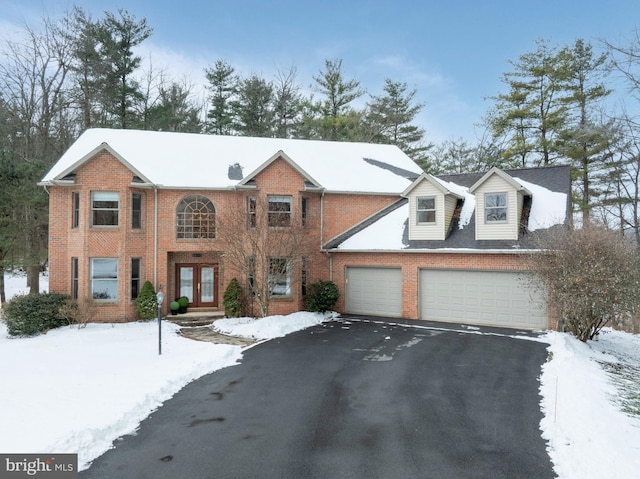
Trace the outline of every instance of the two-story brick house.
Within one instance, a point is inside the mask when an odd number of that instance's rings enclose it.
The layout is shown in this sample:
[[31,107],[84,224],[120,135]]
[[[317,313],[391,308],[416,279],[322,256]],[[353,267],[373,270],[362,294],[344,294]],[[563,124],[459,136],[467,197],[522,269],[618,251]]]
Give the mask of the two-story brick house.
[[[40,182],[50,194],[49,289],[77,297],[93,297],[98,303],[97,321],[126,321],[135,319],[135,298],[143,282],[149,280],[171,298],[186,295],[195,309],[222,309],[221,294],[233,277],[249,281],[232,261],[218,230],[224,214],[239,204],[245,208],[246,228],[251,228],[256,202],[264,202],[274,229],[302,224],[316,246],[302,261],[288,263],[286,258],[268,256],[267,261],[286,267],[286,278],[274,292],[269,314],[284,314],[302,309],[305,284],[331,278],[341,290],[338,311],[534,328],[548,327],[546,308],[527,313],[537,301],[525,285],[514,279],[527,269],[520,246],[528,230],[566,223],[570,188],[568,168],[536,169],[436,178],[426,174],[396,146],[354,143],[239,137],[126,130],[95,129],[84,132]],[[512,296],[519,293],[518,304],[500,299]],[[562,207],[549,210],[549,199]],[[238,231],[239,242],[246,235]],[[448,303],[434,298],[450,298]]]

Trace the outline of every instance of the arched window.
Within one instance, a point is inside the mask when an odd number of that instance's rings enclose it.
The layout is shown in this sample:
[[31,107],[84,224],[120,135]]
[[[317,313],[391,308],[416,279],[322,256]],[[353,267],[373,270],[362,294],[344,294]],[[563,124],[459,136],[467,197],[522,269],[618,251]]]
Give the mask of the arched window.
[[191,195],[184,198],[178,205],[176,212],[176,217],[177,239],[184,239],[215,238],[215,209],[213,203],[205,197],[200,195]]

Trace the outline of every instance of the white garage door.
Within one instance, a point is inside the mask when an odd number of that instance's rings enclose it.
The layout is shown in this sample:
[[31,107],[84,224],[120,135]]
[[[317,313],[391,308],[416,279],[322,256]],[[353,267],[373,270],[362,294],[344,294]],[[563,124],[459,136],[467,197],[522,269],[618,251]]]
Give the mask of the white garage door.
[[384,268],[348,267],[346,271],[346,312],[356,314],[368,314],[382,316],[400,317],[402,313],[402,277],[400,268]]
[[420,313],[421,319],[503,327],[532,329],[536,330],[547,329],[548,320],[545,301],[537,291],[527,286],[526,273],[484,271],[434,270],[420,270]]

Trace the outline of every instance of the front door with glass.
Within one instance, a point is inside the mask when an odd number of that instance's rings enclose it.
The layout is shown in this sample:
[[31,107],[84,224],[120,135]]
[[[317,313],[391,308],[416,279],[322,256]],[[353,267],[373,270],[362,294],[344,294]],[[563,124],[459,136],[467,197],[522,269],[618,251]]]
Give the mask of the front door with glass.
[[186,296],[189,300],[190,307],[214,307],[218,306],[217,282],[217,265],[213,264],[178,264],[176,267],[178,296]]

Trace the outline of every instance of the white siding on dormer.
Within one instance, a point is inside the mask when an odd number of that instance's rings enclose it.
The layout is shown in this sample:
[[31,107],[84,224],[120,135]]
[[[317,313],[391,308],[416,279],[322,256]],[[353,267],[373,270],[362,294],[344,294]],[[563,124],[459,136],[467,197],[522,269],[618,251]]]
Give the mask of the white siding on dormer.
[[[522,207],[522,195],[516,191],[512,185],[507,182],[497,174],[493,174],[474,191],[476,199],[476,240],[494,240],[503,239],[518,240],[518,228]],[[507,222],[494,222],[486,223],[484,206],[486,193],[507,193]]]
[[[445,218],[445,195],[436,187],[428,181],[424,180],[414,188],[408,196],[409,204],[409,240],[444,240],[450,219],[447,221]],[[436,219],[435,223],[423,224],[418,224],[417,217],[417,197],[434,197],[436,205]]]

